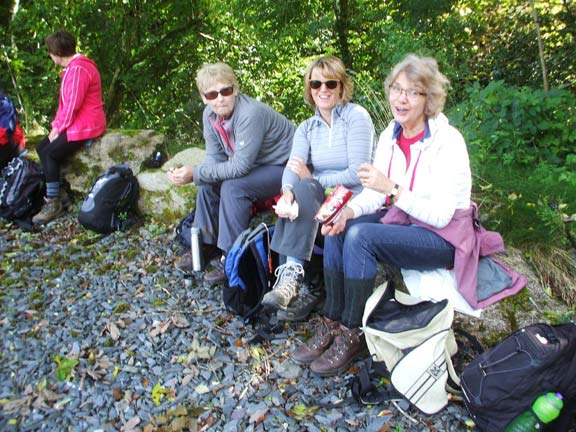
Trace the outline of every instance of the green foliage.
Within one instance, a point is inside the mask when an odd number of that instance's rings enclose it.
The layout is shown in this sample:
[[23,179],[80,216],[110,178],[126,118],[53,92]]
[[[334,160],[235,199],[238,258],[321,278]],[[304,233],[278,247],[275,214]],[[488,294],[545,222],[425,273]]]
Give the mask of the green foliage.
[[69,380],[71,376],[74,369],[80,362],[76,359],[63,358],[56,354],[53,358],[57,365],[56,372],[56,377],[58,381],[64,381]]
[[485,223],[503,234],[506,240],[516,245],[551,244],[561,247],[569,247],[564,219],[576,212],[576,173],[574,169],[576,141],[576,98],[569,91],[556,89],[549,92],[522,87],[507,86],[503,81],[495,81],[482,88],[478,83],[466,89],[467,98],[449,113],[450,119],[463,133],[468,144],[475,180],[476,201],[481,205],[481,215],[486,219]]
[[482,88],[477,82],[466,90],[467,99],[451,112],[451,118],[455,124],[463,130],[471,151],[476,157],[476,169],[490,160],[498,160],[505,166],[517,165],[526,169],[541,161],[557,166],[568,168],[574,168],[576,137],[576,97],[566,90],[556,89],[546,92],[525,87],[519,88],[507,85],[502,81],[494,81]]

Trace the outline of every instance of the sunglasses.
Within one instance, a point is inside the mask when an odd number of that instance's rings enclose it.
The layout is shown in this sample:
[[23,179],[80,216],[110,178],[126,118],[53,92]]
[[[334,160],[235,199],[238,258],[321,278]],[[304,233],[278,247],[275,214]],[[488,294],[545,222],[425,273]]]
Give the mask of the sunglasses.
[[340,82],[341,81],[333,80],[329,80],[324,82],[319,80],[310,80],[309,83],[311,88],[315,90],[321,88],[322,84],[324,84],[327,88],[332,90],[336,88]]
[[221,89],[218,91],[211,91],[204,93],[204,97],[208,100],[213,100],[217,98],[219,94],[225,97],[232,95],[234,91],[234,87],[233,86],[229,86]]

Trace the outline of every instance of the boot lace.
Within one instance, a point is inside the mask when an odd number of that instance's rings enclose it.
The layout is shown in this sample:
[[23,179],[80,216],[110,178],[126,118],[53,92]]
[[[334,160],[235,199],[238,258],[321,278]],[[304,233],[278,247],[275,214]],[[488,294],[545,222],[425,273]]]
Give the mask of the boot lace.
[[290,299],[295,296],[304,274],[304,270],[302,264],[285,264],[278,267],[275,272],[276,277],[278,278],[273,290],[283,297]]
[[324,319],[320,319],[315,327],[313,336],[307,341],[307,344],[310,348],[315,349],[325,346],[334,338],[339,334],[339,326],[335,329],[331,329],[328,325]]

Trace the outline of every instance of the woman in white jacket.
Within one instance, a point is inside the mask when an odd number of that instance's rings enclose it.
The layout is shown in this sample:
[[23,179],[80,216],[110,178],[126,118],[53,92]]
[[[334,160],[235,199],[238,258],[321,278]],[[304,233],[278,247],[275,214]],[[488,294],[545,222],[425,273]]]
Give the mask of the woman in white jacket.
[[332,225],[323,227],[322,231],[325,236],[324,259],[324,273],[327,296],[321,320],[312,337],[292,353],[292,359],[301,364],[310,364],[311,370],[322,376],[337,374],[347,369],[351,362],[366,351],[365,341],[360,328],[365,302],[373,291],[378,261],[395,267],[422,270],[451,267],[454,263],[454,247],[437,234],[421,226],[384,224],[380,221],[389,206],[396,206],[411,216],[433,227],[441,228],[448,225],[457,209],[466,209],[470,207],[471,175],[466,144],[461,134],[449,124],[448,119],[442,114],[449,82],[439,70],[435,59],[410,54],[392,70],[385,83],[385,88],[394,119],[380,137],[373,164],[361,164],[358,174],[364,188],[362,192],[351,200],[339,219]]

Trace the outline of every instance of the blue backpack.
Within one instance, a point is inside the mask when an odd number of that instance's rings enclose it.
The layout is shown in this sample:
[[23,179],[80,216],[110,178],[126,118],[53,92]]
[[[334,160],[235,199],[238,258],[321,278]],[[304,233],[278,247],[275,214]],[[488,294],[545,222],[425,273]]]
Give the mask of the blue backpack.
[[19,128],[18,124],[17,115],[13,102],[8,96],[0,92],[0,169],[6,167],[11,160],[20,154],[22,146],[24,148],[23,133],[21,130],[19,136],[15,138],[15,131]]
[[15,131],[17,123],[17,117],[15,108],[13,102],[10,97],[0,92],[0,129],[4,129],[7,135],[7,138],[10,140],[14,131]]
[[225,264],[225,270],[228,281],[223,288],[223,300],[227,309],[239,315],[249,322],[254,321],[261,309],[261,302],[264,294],[272,288],[274,280],[274,269],[277,265],[278,257],[270,248],[270,242],[274,228],[262,223],[253,228],[248,228],[240,234],[227,254]]

